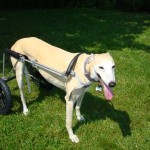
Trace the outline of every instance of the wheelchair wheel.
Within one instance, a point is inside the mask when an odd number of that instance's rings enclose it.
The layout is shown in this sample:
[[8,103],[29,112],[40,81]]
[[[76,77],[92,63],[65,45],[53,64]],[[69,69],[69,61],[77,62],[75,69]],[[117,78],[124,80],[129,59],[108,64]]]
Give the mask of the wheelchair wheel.
[[8,86],[4,80],[2,79],[0,79],[0,114],[4,114],[2,115],[10,113],[12,106],[12,99],[10,90]]

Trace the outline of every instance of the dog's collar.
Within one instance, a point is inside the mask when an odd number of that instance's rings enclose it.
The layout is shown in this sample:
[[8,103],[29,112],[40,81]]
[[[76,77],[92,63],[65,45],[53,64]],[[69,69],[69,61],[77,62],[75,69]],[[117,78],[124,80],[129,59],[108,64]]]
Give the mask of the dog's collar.
[[86,66],[86,65],[90,63],[90,62],[94,57],[94,55],[92,53],[90,56],[85,59],[84,64],[84,74],[89,81],[94,82],[95,80],[94,79],[90,77],[90,73],[87,71]]

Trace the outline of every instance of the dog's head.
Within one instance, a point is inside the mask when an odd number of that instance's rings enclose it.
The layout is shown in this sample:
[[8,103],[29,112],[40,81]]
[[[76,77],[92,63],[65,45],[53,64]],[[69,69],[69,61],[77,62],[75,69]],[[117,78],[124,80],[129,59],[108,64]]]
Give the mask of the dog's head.
[[90,71],[91,79],[92,77],[95,81],[100,82],[101,86],[102,85],[104,92],[105,97],[107,100],[111,100],[113,97],[112,87],[115,87],[116,86],[115,75],[115,65],[114,61],[112,57],[109,53],[106,53],[102,54],[96,54],[90,57],[94,57],[93,58],[91,61]]

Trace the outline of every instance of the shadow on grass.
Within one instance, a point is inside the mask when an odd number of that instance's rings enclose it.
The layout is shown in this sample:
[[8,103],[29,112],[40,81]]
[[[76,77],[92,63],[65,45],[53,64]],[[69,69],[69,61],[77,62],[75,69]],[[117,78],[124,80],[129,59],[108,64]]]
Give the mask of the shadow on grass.
[[55,9],[51,10],[47,9],[40,9],[38,10],[19,10],[13,11],[1,12],[0,18],[4,18],[0,21],[1,35],[1,39],[2,39],[0,48],[1,50],[6,47],[11,47],[14,42],[21,38],[26,37],[35,36],[44,40],[49,43],[72,52],[79,52],[98,53],[105,52],[109,49],[110,50],[121,50],[125,48],[140,49],[144,51],[149,52],[149,45],[145,44],[145,40],[149,41],[145,34],[142,41],[136,41],[147,30],[150,24],[150,17],[148,14],[115,12],[111,11],[101,11],[97,9]]
[[[86,120],[84,123],[86,124],[87,123],[92,122],[98,120],[106,120],[104,119],[108,118],[117,123],[119,126],[122,133],[122,136],[126,137],[131,135],[131,130],[130,125],[131,121],[128,113],[125,111],[118,110],[114,107],[112,102],[105,100],[101,99],[98,97],[94,96],[89,93],[86,93],[85,97],[84,97],[82,106],[81,110],[83,113]],[[80,122],[78,122],[74,128],[74,130],[76,130],[83,124]]]
[[[116,110],[112,102],[105,100],[102,99],[93,95],[92,94],[87,92],[85,95],[81,108],[81,113],[83,113],[86,120],[84,123],[89,123],[98,120],[105,120],[107,117],[118,124],[121,131],[123,137],[130,136],[131,134],[131,130],[130,125],[131,121],[129,115],[126,111]],[[54,96],[58,91],[60,99],[65,103],[64,96],[65,96],[65,92],[59,89],[55,89],[55,87],[54,86],[54,90],[45,92],[45,89],[39,89],[40,91],[40,93],[38,97],[35,101],[30,102],[29,105],[31,105],[35,102],[41,102],[44,98],[46,96]],[[75,125],[74,130],[77,130],[82,124],[83,123],[79,122]]]
[[[36,103],[42,103],[40,102],[44,101],[45,97],[50,97],[51,95],[51,97],[56,95],[56,93],[60,93],[56,96],[59,96],[61,100],[65,103],[64,96],[65,96],[65,92],[63,90],[59,89],[54,86],[52,87],[51,83],[50,86],[44,87],[41,86],[41,87],[37,84],[36,83],[34,84],[38,87],[39,93],[37,96],[38,97],[33,100],[30,100],[26,101],[27,105],[28,108]],[[17,112],[22,113],[23,107],[22,109],[22,104],[21,100],[20,95],[17,96],[12,94],[12,99],[15,106],[16,106],[18,107],[14,109],[16,110],[12,110],[11,113],[14,114]],[[18,90],[19,92],[19,89],[17,85],[16,86],[16,87],[11,90]],[[34,92],[34,89],[31,88],[31,93]],[[27,100],[26,96],[25,94],[25,99]],[[33,82],[32,80],[31,82]]]
[[[150,25],[150,17],[148,14],[115,12],[107,11],[101,11],[97,9],[56,9],[50,10],[46,9],[40,10],[19,10],[13,11],[1,12],[0,17],[5,19],[0,20],[1,35],[0,54],[1,55],[0,62],[0,68],[2,68],[2,53],[4,48],[10,48],[17,40],[21,38],[34,36],[40,38],[49,43],[56,46],[68,51],[73,52],[98,53],[100,53],[112,50],[116,50],[120,51],[125,48],[129,48],[132,50],[142,50],[150,53],[150,47],[148,43],[149,40],[148,35],[148,28]],[[10,64],[10,59],[7,55],[6,62],[6,70],[7,72],[13,67]]]
[[[121,131],[123,137],[130,136],[131,134],[131,130],[130,125],[131,121],[128,113],[125,111],[115,109],[115,108],[112,102],[105,100],[102,99],[98,97],[94,96],[90,93],[86,93],[84,99],[83,98],[83,103],[81,109],[81,114],[82,112],[86,120],[84,124],[99,120],[104,120],[108,118],[117,123],[118,124]],[[57,88],[52,89],[54,90],[49,91],[42,88],[39,88],[39,93],[38,98],[29,102],[28,103],[27,105],[28,107],[34,104],[35,103],[41,103],[45,97],[46,96],[53,96],[57,93],[60,93],[58,94],[61,100],[65,103],[64,96],[65,96],[65,92]],[[78,121],[74,128],[74,130],[77,130],[83,123]],[[16,102],[19,103],[20,106],[22,106],[21,102],[19,97],[13,96],[14,99],[15,97]],[[17,111],[21,113],[22,113],[22,107],[18,107]],[[11,112],[14,113],[15,113],[15,111]]]

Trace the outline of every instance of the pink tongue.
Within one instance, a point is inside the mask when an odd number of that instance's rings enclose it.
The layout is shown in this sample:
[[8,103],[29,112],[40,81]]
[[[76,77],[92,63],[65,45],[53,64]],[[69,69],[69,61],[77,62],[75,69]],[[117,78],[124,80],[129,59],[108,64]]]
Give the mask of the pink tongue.
[[105,97],[107,100],[111,100],[113,97],[113,93],[111,88],[104,83],[103,85],[104,87],[104,93]]

